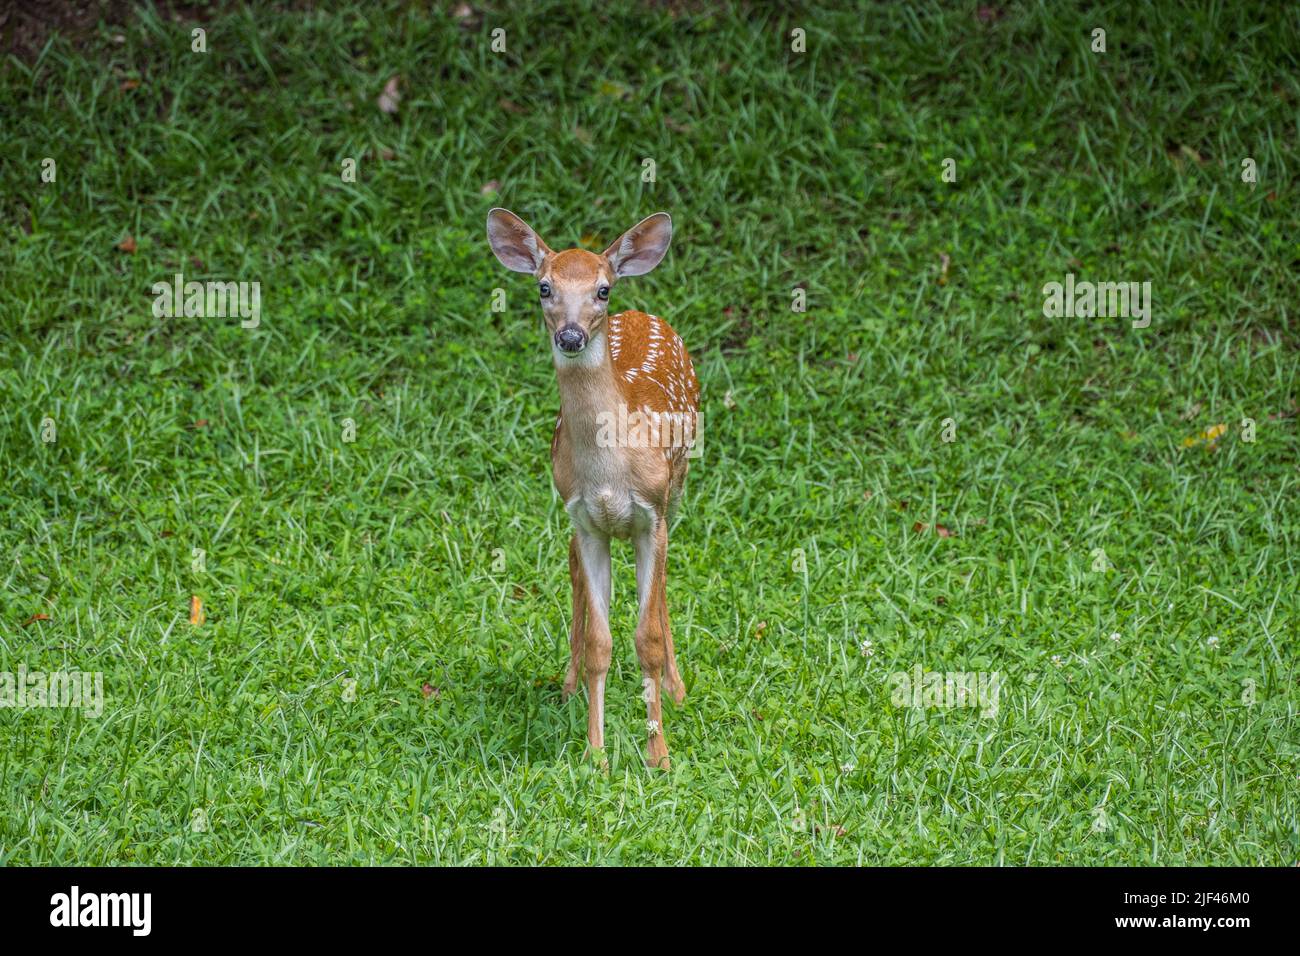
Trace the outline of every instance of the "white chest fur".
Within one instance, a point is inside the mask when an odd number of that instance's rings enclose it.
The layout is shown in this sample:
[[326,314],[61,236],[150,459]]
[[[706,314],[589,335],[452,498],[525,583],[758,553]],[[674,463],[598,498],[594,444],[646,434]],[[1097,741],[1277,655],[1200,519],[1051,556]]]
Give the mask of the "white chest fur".
[[574,451],[574,476],[576,480],[576,492],[564,505],[576,527],[583,531],[625,539],[643,533],[654,526],[655,510],[637,494],[631,483],[630,465],[626,458],[626,449],[585,446],[580,444]]

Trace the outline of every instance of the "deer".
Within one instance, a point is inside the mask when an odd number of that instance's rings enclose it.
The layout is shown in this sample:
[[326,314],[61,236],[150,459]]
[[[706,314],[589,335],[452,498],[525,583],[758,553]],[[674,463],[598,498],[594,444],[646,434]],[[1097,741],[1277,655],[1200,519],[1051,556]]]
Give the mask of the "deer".
[[[638,613],[635,640],[647,717],[646,765],[654,770],[671,768],[661,711],[664,693],[680,706],[687,693],[676,660],[667,604],[666,581],[669,525],[682,494],[698,420],[700,390],[692,363],[681,337],[660,317],[633,309],[609,315],[609,298],[618,279],[648,274],[664,259],[672,236],[672,217],[660,211],[641,220],[600,254],[577,247],[555,252],[516,214],[498,206],[487,214],[487,237],[495,256],[509,270],[533,275],[549,339],[561,406],[550,446],[553,483],[573,526],[568,552],[572,602],[568,666],[562,690],[564,700],[574,695],[584,670],[587,695],[587,750],[603,759],[606,680],[611,661],[611,539],[629,541],[634,549]],[[671,424],[671,439],[664,441],[662,424]]]

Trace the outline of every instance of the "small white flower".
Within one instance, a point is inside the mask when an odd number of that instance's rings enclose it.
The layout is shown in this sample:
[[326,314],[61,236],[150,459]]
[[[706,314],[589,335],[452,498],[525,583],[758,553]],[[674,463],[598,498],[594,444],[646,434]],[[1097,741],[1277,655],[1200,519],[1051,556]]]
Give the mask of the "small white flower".
[[1212,649],[1217,647],[1219,643],[1219,638],[1216,636],[1210,636],[1207,640],[1207,645]]
[[654,720],[647,720],[647,731],[650,736],[654,736],[658,735],[660,728],[659,722]]
[[863,640],[860,646],[861,654],[865,657],[871,657],[874,653],[874,648],[873,643],[869,640]]
[[1051,661],[1057,668],[1063,667],[1064,662],[1061,655],[1052,655]]
[[1121,635],[1117,632],[1115,632],[1110,635],[1110,639],[1113,643],[1119,644],[1121,640]]
[[850,763],[845,763],[840,767],[842,774],[849,774],[855,769],[855,765]]

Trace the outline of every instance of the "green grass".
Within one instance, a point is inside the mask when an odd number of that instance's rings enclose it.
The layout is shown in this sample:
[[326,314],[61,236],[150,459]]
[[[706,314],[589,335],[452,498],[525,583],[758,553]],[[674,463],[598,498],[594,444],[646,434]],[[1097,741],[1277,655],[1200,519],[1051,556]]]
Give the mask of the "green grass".
[[[1297,157],[1300,15],[1279,5],[1011,4],[982,19],[977,4],[864,5],[861,9],[500,3],[474,24],[395,2],[315,11],[213,10],[204,54],[190,53],[190,22],[140,8],[130,22],[1,66],[3,262],[0,291],[0,669],[103,671],[103,716],[58,709],[0,710],[0,863],[1287,864],[1300,859],[1298,733]],[[568,628],[567,518],[551,490],[547,449],[558,400],[532,284],[499,268],[483,236],[491,205],[517,210],[555,246],[605,243],[646,213],[669,210],[677,232],[666,264],[615,289],[615,306],[652,309],[672,321],[691,348],[704,392],[705,432],[670,548],[669,599],[688,700],[664,714],[674,769],[646,771],[629,548],[617,548],[606,773],[584,756],[585,699],[559,700]],[[1080,279],[1152,282],[1155,318],[1142,330],[1123,319],[1044,318],[1042,286],[1070,272]],[[218,318],[154,318],[150,286],[182,270],[187,278],[261,282],[261,327]],[[998,713],[894,707],[889,674],[924,670],[999,672],[1004,680]],[[383,115],[374,100],[391,75],[403,76],[400,113]],[[1219,422],[1229,427],[1214,451],[1182,442]],[[207,622],[189,625],[190,595],[204,599]],[[1258,188],[1241,183],[1242,158],[1257,161]],[[357,183],[340,181],[342,158],[359,159]],[[791,312],[792,287],[807,288],[808,312]],[[41,184],[42,157],[57,159],[57,182]],[[507,53],[490,52],[492,28],[506,28]],[[790,52],[792,28],[807,30],[807,53]],[[1088,49],[1096,26],[1107,29],[1107,53]],[[957,160],[958,182],[941,181],[943,158]]]

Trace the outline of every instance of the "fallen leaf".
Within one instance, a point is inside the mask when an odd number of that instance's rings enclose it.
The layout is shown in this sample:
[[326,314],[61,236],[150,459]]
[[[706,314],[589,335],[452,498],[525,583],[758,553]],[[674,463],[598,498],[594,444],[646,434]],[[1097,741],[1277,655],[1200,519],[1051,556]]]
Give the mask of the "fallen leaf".
[[592,134],[587,130],[579,125],[575,125],[573,129],[574,136],[583,144],[590,145],[593,141]]
[[498,100],[498,105],[503,111],[518,115],[522,115],[527,113],[526,109],[508,98],[502,98]]
[[23,624],[22,627],[26,628],[33,623],[39,621],[46,621],[50,620],[49,615],[44,613],[37,613],[28,618]]
[[141,82],[137,79],[126,79],[119,85],[119,90],[124,92],[134,90],[141,86]]
[[1188,407],[1188,409],[1180,416],[1180,420],[1188,421],[1196,417],[1202,409],[1202,403],[1197,402]]
[[1203,444],[1209,451],[1217,450],[1218,441],[1227,431],[1227,425],[1220,423],[1203,430],[1198,436],[1191,436],[1182,440],[1182,447],[1188,448]]
[[174,537],[174,531],[164,529],[160,533],[160,537],[164,539]]
[[137,250],[137,243],[133,236],[127,235],[124,239],[117,244],[116,248],[121,251],[130,254],[135,254]]
[[615,99],[625,99],[631,96],[632,92],[631,88],[616,81],[604,80],[597,86],[597,92],[599,95]]
[[938,285],[946,285],[948,281],[948,272],[950,264],[950,257],[945,253],[940,253],[940,261],[941,265],[940,274],[938,280]]
[[[938,537],[945,538],[954,537],[955,533],[945,526],[938,524],[933,525],[935,533]],[[929,530],[930,526],[919,522],[915,522],[912,529],[915,532],[920,533]]]
[[190,426],[191,429],[198,429],[207,427],[209,424],[209,419],[200,419],[193,422]]
[[467,3],[462,3],[457,5],[453,12],[453,16],[459,23],[462,28],[468,29],[472,29],[478,26],[481,21],[481,16]]
[[397,113],[401,97],[399,86],[400,76],[393,76],[387,83],[377,101],[378,108],[383,112],[390,115]]
[[205,622],[206,617],[202,601],[198,596],[192,596],[190,603],[190,623],[194,626],[200,626]]
[[480,191],[484,196],[498,193],[500,188],[500,184],[498,180],[494,179],[483,184]]
[[768,625],[766,621],[762,621],[757,624],[755,630],[755,638],[761,640]]

